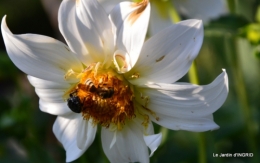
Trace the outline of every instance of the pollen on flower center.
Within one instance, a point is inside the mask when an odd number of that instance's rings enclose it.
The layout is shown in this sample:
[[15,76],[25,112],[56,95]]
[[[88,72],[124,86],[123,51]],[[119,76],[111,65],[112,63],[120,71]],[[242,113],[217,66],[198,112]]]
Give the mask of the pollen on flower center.
[[131,119],[135,117],[133,99],[133,91],[127,81],[124,80],[123,76],[116,73],[111,69],[109,70],[96,70],[93,68],[87,68],[83,73],[82,71],[80,82],[69,92],[68,105],[72,111],[79,113],[81,112],[82,116],[87,120],[92,119],[94,124],[99,124],[104,127],[108,127],[112,123],[117,126],[120,131],[126,119]]

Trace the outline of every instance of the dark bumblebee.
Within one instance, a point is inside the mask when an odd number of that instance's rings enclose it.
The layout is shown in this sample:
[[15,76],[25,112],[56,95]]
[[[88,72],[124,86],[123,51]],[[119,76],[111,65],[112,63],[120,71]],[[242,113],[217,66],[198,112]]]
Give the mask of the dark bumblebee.
[[[114,88],[112,87],[108,87],[107,84],[101,84],[96,87],[91,79],[87,79],[85,82],[86,88],[85,88],[86,90],[84,91],[87,91],[97,95],[101,98],[104,99],[111,98],[113,96],[114,92]],[[70,109],[74,112],[77,113],[81,113],[83,105],[84,105],[85,100],[84,99],[83,104],[77,94],[77,90],[74,91],[69,94],[70,97],[67,100],[67,104]]]
[[68,107],[74,112],[76,113],[80,113],[82,109],[83,104],[81,103],[80,98],[74,93],[76,92],[72,92],[71,94],[70,92],[70,96],[67,100]]

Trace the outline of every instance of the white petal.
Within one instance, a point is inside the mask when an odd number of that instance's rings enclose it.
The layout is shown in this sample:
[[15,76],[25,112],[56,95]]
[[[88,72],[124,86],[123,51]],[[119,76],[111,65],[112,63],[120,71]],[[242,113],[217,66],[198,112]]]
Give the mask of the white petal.
[[148,84],[142,88],[138,88],[139,93],[135,93],[136,100],[144,106],[144,101],[141,96],[146,96],[149,98],[148,107],[152,110],[161,114],[174,116],[175,115],[187,117],[192,117],[197,116],[197,117],[209,115],[214,112],[225,102],[228,92],[228,78],[225,69],[211,84],[203,86],[194,85],[186,83],[165,84],[161,83]]
[[[79,129],[80,130],[87,126],[83,123],[91,123],[83,119],[83,118],[81,114],[75,114],[73,113],[63,117],[59,116],[56,120],[53,127],[53,131],[56,137],[61,143],[65,149],[66,151],[66,162],[70,162],[76,159],[82,155],[92,143],[95,137],[96,131],[96,127],[91,126],[91,124],[87,124],[88,128],[84,130],[87,132],[87,137],[83,137],[79,136],[80,138],[86,138],[85,142],[84,143],[82,139],[81,140],[77,140],[78,138],[77,133],[80,133]],[[77,143],[79,141],[81,141],[84,145],[81,150],[78,148]]]
[[35,87],[35,91],[39,98],[47,102],[56,102],[60,103],[64,102],[64,99],[62,98],[64,94],[69,87],[69,86],[66,82],[64,85],[59,83],[45,80],[37,78],[30,76],[28,76],[28,78],[31,84]]
[[[207,117],[209,116],[218,109],[220,108],[225,101],[227,97],[228,91],[228,78],[225,71],[217,77],[211,84],[204,86],[200,86],[188,84],[183,84],[179,83],[173,84],[159,84],[161,83],[153,84],[149,84],[145,86],[149,88],[140,88],[137,90],[141,92],[135,94],[136,99],[141,105],[146,107],[155,112],[159,119],[159,121],[154,120],[154,122],[161,124],[164,126],[168,123],[165,122],[171,120],[175,123],[181,124],[186,121],[190,126],[193,122],[197,125],[211,123],[211,127],[215,125],[212,118],[210,119]],[[146,106],[144,99],[142,98],[146,96],[149,98],[149,101]],[[185,129],[184,127],[182,128],[177,126],[170,129],[175,129],[179,128],[181,129]],[[166,118],[168,120],[162,120]]]
[[[93,58],[89,54],[87,48],[84,43],[81,36],[80,35],[76,22],[76,8],[75,1],[69,0],[63,0],[60,6],[58,16],[59,27],[60,31],[65,39],[70,48],[73,50],[83,63],[87,65],[87,64],[92,63],[94,62]],[[94,40],[96,38],[95,36]]]
[[204,23],[205,23],[211,19],[213,19],[219,17],[219,16],[224,14],[227,13],[227,9],[226,0],[174,0],[173,2],[178,11],[185,16],[189,18],[191,18],[202,19]]
[[61,103],[66,101],[62,98],[65,92],[65,90],[63,89],[42,89],[36,88],[35,90],[36,94],[40,97],[39,98],[47,102]]
[[111,163],[126,163],[133,162],[148,163],[149,159],[148,150],[144,140],[143,135],[140,129],[134,124],[126,124],[122,130],[121,131],[117,131],[116,137],[116,141],[112,147],[111,149],[110,147],[111,143],[114,137],[114,132],[110,131],[109,129],[103,128],[102,129],[101,137],[102,139],[102,146],[105,153]]
[[144,140],[147,146],[150,148],[151,152],[150,157],[151,157],[160,144],[161,143],[162,135],[161,133],[157,134],[144,136]]
[[114,133],[114,136],[109,147],[111,149],[116,142],[116,138],[117,132],[116,130]]
[[66,100],[65,100],[62,98],[64,94],[64,93],[70,86],[68,83],[56,82],[45,80],[37,78],[30,76],[28,76],[28,79],[31,84],[35,87],[36,94],[38,95],[40,99],[39,103],[41,111],[46,112],[50,114],[57,115],[62,115],[66,114],[71,113],[71,110],[68,108]]
[[201,21],[197,20],[186,20],[172,26],[158,33],[147,41],[145,43],[141,52],[141,54],[134,68],[128,73],[127,72],[126,76],[129,80],[133,74],[138,73],[140,78],[129,81],[132,83],[137,84],[148,82],[173,83],[185,75],[188,71],[192,62],[196,57],[199,51],[202,44],[203,36],[203,26]]
[[[98,62],[102,62],[108,66],[112,63],[112,57],[114,49],[114,39],[112,31],[112,26],[110,22],[106,13],[102,7],[98,2],[94,0],[90,0],[86,1],[85,0],[71,1],[67,0],[62,2],[61,8],[59,12],[60,27],[67,41],[69,41],[74,50],[75,49],[80,46],[80,52],[78,49],[78,54],[81,55],[83,60],[85,64],[89,63],[88,59],[90,54],[92,60]],[[75,24],[76,21],[76,25],[70,27],[67,26],[72,24],[67,22],[68,20]],[[85,48],[81,46],[85,46],[87,49],[87,53]],[[71,41],[78,40],[74,43]],[[83,57],[86,56],[86,58]]]
[[41,99],[39,101],[39,106],[41,111],[54,115],[64,115],[72,113],[72,112],[67,105],[67,102],[63,101],[64,102],[48,102]]
[[57,82],[45,80],[31,76],[28,75],[27,77],[31,85],[35,87],[35,88],[46,89],[68,89],[70,86],[70,84],[65,81],[61,82]]
[[115,6],[119,3],[123,1],[124,0],[98,0],[98,2],[102,5],[106,12],[106,13],[110,13]]
[[116,6],[112,11],[110,15],[111,20],[114,26],[115,30],[117,36],[116,41],[117,50],[121,50],[126,52],[130,55],[131,61],[129,65],[128,66],[128,70],[130,70],[135,64],[138,58],[145,38],[147,30],[149,20],[150,12],[150,5],[147,0],[142,2],[137,5],[137,3],[127,2],[123,2]]
[[156,114],[159,118],[159,120],[155,120],[154,117],[151,117],[152,120],[156,123],[166,128],[168,128],[172,130],[183,130],[197,132],[202,132],[211,130],[215,130],[219,128],[219,127],[214,121],[212,117],[212,115],[210,115],[206,117],[192,117],[188,118],[178,117],[177,114],[174,118],[174,116],[170,116],[159,114],[161,113],[156,113]]
[[95,136],[96,135],[92,133],[96,133],[97,127],[93,127],[95,126],[93,125],[91,120],[87,123],[83,122],[85,121],[84,119],[81,127],[81,129],[80,127],[77,133],[77,145],[79,149],[84,150],[85,147],[86,149],[86,146],[90,146],[94,140]]
[[80,61],[76,58],[74,53],[70,51],[70,49],[64,44],[52,38],[45,36],[31,34],[17,35],[13,35],[6,25],[6,15],[2,20],[1,28],[8,55],[17,67],[29,75],[33,76],[47,80],[54,81],[63,81],[65,73],[70,69],[73,69],[80,72],[83,68]]
[[[78,0],[80,1],[76,1],[76,8],[77,17],[76,22],[78,25],[79,32],[82,37],[84,42],[88,49],[93,59],[94,57],[96,61],[101,61],[108,68],[112,62],[112,57],[114,50],[114,36],[112,32],[112,25],[109,19],[107,14],[101,5],[95,0],[90,0],[86,1]],[[96,38],[92,37],[97,37],[97,40]]]

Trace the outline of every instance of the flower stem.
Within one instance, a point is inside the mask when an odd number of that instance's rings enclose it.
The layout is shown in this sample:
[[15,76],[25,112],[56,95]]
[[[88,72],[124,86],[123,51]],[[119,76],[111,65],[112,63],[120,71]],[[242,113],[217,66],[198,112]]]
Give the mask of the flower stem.
[[167,128],[161,127],[160,132],[161,133],[162,133],[161,147],[165,142],[166,144],[166,142],[168,135],[169,131],[168,133],[169,130]]
[[170,20],[174,23],[181,21],[181,19],[175,7],[172,2],[173,1],[154,0],[150,0],[153,5],[156,6],[157,10],[157,11],[159,14],[161,18],[162,19],[166,19],[170,18]]
[[203,133],[198,133],[199,145],[199,158],[198,162],[201,163],[206,163],[207,161],[206,152],[207,154],[206,149],[206,143],[205,134]]
[[168,1],[169,4],[166,6],[169,6],[168,9],[169,14],[171,18],[172,22],[176,23],[177,22],[181,21],[181,19],[175,7],[171,1]]
[[189,79],[191,83],[195,84],[199,84],[199,82],[197,70],[195,59],[192,64],[188,73]]
[[[205,163],[207,162],[206,151],[206,147],[205,134],[203,133],[198,133],[199,150],[198,153],[199,151],[198,155],[199,153],[199,158],[198,162],[201,163]],[[199,80],[197,70],[196,64],[195,60],[194,60],[188,73],[189,78],[191,83],[195,84],[199,84]]]
[[236,5],[234,4],[236,4],[235,0],[227,0],[227,2],[230,13],[233,13],[234,14],[236,9]]

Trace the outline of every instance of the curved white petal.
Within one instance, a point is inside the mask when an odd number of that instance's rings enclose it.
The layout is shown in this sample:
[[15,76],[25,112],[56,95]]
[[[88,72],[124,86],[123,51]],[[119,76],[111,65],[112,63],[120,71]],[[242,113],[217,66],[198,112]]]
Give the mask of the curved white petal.
[[150,12],[150,5],[147,1],[143,1],[139,3],[125,2],[123,2],[117,5],[112,11],[110,15],[111,20],[114,26],[113,25],[116,35],[116,44],[117,50],[121,50],[126,52],[130,55],[131,61],[127,66],[127,71],[129,71],[135,64],[138,59],[141,50],[146,34],[149,20]]
[[203,26],[201,20],[186,20],[172,26],[158,33],[147,41],[145,43],[141,52],[141,54],[136,64],[132,70],[126,74],[127,79],[131,79],[133,75],[137,73],[139,74],[139,78],[130,80],[131,83],[138,85],[147,82],[173,83],[185,75],[188,71],[193,60],[194,60],[198,53],[202,44],[203,38]]
[[66,101],[62,98],[65,92],[65,90],[63,89],[43,89],[35,88],[35,91],[37,95],[38,95],[41,100],[48,102],[61,103],[65,102]]
[[106,12],[106,13],[110,13],[115,6],[119,3],[123,1],[124,0],[98,0],[98,2],[102,5]]
[[[133,123],[132,124],[128,123],[127,123],[121,131],[116,131],[116,138],[114,138],[114,132],[113,132],[106,128],[102,128],[101,134],[102,142],[102,146],[105,153],[111,163],[126,163],[133,162],[148,163],[149,159],[148,150],[144,140],[142,131]],[[115,139],[116,139],[116,141],[110,149],[111,142]]]
[[179,12],[180,13],[189,18],[191,18],[202,19],[204,23],[208,22],[211,18],[212,19],[219,17],[219,16],[224,14],[227,13],[227,9],[226,0],[173,0],[173,2],[176,8]]
[[30,76],[28,76],[28,79],[31,84],[35,87],[36,94],[39,96],[40,100],[39,102],[40,108],[41,111],[46,112],[50,114],[57,115],[62,115],[66,114],[71,113],[71,110],[68,108],[66,100],[65,100],[62,98],[65,92],[70,86],[68,83],[63,82],[55,82],[41,79]]
[[173,130],[183,130],[197,132],[202,132],[211,130],[215,130],[219,128],[219,126],[214,122],[212,114],[208,116],[204,117],[194,117],[186,118],[175,116],[169,116],[158,113],[155,114],[159,117],[159,120],[154,119],[154,117],[151,117],[152,120],[156,123],[166,128]]
[[10,58],[16,66],[24,72],[30,75],[47,80],[53,81],[57,81],[63,82],[65,73],[70,69],[73,69],[80,72],[83,68],[81,63],[65,44],[54,39],[46,36],[30,34],[18,35],[13,35],[6,25],[6,15],[2,20],[1,28],[7,52]]
[[[90,146],[94,140],[95,136],[96,135],[92,133],[96,133],[97,127],[93,125],[91,120],[89,121],[87,122],[89,123],[85,123],[83,122],[81,128],[78,129],[77,136],[77,145],[79,149],[84,150],[85,147],[86,149],[86,146]],[[86,120],[82,120],[84,121]]]
[[147,107],[153,111],[166,115],[174,116],[178,114],[178,117],[197,117],[206,116],[211,114],[217,110],[225,101],[228,93],[228,77],[225,70],[209,85],[201,86],[185,83],[166,84],[160,83],[152,83],[136,89],[135,94],[136,99],[141,105],[145,105],[145,100],[144,102],[143,97],[148,97],[149,99]]
[[72,113],[72,112],[67,105],[67,102],[63,101],[64,102],[53,102],[45,101],[41,99],[39,101],[39,107],[41,111],[54,115],[64,115]]
[[70,84],[65,81],[61,82],[57,82],[46,80],[45,80],[38,78],[28,75],[27,77],[31,85],[35,87],[35,88],[44,89],[68,89],[70,86]]
[[[199,127],[198,125],[203,124],[209,124],[213,130],[216,126],[213,121],[213,118],[210,119],[209,116],[218,109],[222,106],[226,99],[228,94],[228,78],[226,73],[224,70],[210,85],[201,86],[189,84],[180,83],[172,84],[162,84],[160,83],[148,84],[142,88],[137,89],[139,92],[135,94],[136,99],[142,107],[145,107],[149,109],[154,112],[159,119],[159,121],[155,120],[153,121],[155,122],[172,129],[189,129],[184,127],[178,127],[182,124],[192,125],[193,123]],[[171,127],[167,126],[166,122],[170,121],[173,123],[178,125]],[[142,99],[145,97],[149,99],[148,103]],[[201,126],[203,131],[204,127],[205,126]],[[153,119],[155,117],[151,116]]]
[[[73,113],[66,116],[58,116],[53,126],[53,131],[56,137],[61,143],[62,144],[66,151],[66,162],[70,162],[76,159],[82,155],[92,143],[95,137],[96,131],[96,127],[93,127],[91,123],[85,120],[83,120],[83,118],[81,114],[75,114]],[[77,136],[77,133],[80,133],[83,128],[87,132],[87,136]],[[81,149],[79,149],[77,143],[79,141],[80,141],[84,144]],[[86,138],[85,142],[84,143],[82,139],[78,140],[78,138]],[[86,123],[87,125],[87,130],[86,127]]]
[[58,14],[58,19],[59,27],[60,31],[65,39],[70,48],[73,50],[83,63],[87,65],[88,64],[94,62],[93,58],[89,54],[88,50],[83,41],[78,30],[78,28],[76,22],[76,10],[75,1],[69,0],[63,0],[60,6]]
[[76,1],[72,0],[64,0],[61,5],[59,12],[59,26],[63,35],[68,43],[77,54],[78,54],[85,64],[88,64],[93,61],[98,62],[103,62],[106,67],[110,65],[112,61],[112,56],[114,49],[114,39],[112,31],[112,26],[110,22],[106,13],[102,7],[97,1],[93,0],[87,0],[89,1],[81,0]]
[[151,152],[150,157],[151,157],[160,144],[162,139],[162,134],[160,133],[158,134],[144,136],[144,140],[147,146],[150,148]]
[[112,57],[114,49],[114,36],[112,32],[112,25],[109,19],[107,14],[101,5],[95,0],[90,0],[86,1],[78,0],[80,1],[76,1],[76,11],[77,17],[76,21],[79,32],[92,57],[93,58],[98,62],[103,62],[107,68],[109,67],[112,62]]
[[197,132],[202,132],[206,131],[219,129],[219,126],[214,122],[212,114],[208,116],[204,117],[184,118],[175,117],[164,115],[157,113],[157,115],[159,118],[159,120],[155,120],[154,118],[150,118],[156,123],[164,127],[174,130],[183,130]]

